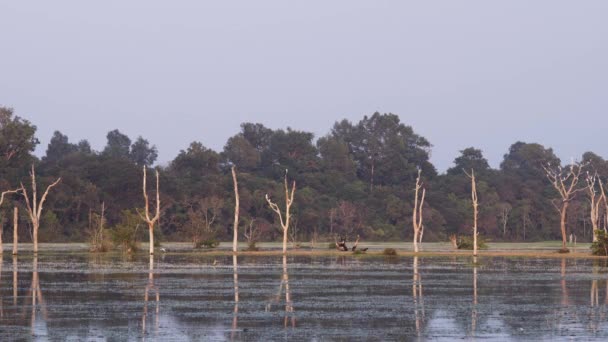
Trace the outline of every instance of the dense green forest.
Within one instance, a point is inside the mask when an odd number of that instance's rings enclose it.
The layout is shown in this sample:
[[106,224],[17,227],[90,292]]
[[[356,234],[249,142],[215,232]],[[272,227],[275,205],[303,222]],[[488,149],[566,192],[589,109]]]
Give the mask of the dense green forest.
[[[162,241],[191,241],[196,234],[228,241],[232,234],[234,198],[230,168],[235,165],[238,173],[241,202],[241,240],[246,229],[254,228],[260,241],[279,240],[280,227],[264,198],[268,192],[279,204],[284,194],[282,187],[285,174],[297,183],[294,205],[293,236],[299,241],[308,241],[313,238],[332,240],[336,234],[351,236],[359,234],[366,240],[409,240],[412,236],[412,209],[416,176],[420,168],[427,193],[424,211],[425,241],[447,240],[449,234],[470,234],[472,221],[470,180],[462,170],[474,169],[477,176],[480,206],[479,233],[491,241],[534,241],[560,238],[559,215],[552,201],[559,197],[544,173],[543,165],[561,165],[551,148],[534,143],[515,142],[505,154],[499,169],[492,169],[480,150],[473,147],[463,150],[454,160],[453,166],[441,175],[429,161],[432,144],[393,114],[374,113],[354,123],[344,120],[335,123],[327,135],[316,139],[313,134],[291,128],[274,130],[257,123],[244,123],[225,144],[223,151],[214,151],[195,140],[166,165],[156,165],[157,148],[141,136],[133,140],[116,129],[107,133],[107,145],[100,151],[94,151],[86,140],[73,142],[59,131],[55,132],[42,159],[32,154],[38,143],[35,124],[14,114],[12,109],[0,107],[0,187],[1,191],[17,188],[21,182],[28,185],[30,165],[35,164],[41,189],[59,177],[63,179],[50,193],[44,208],[39,241],[87,241],[104,203],[107,228],[118,229],[129,222],[137,222],[136,209],[143,207],[142,188],[142,166],[154,167],[160,171],[161,213],[158,235]],[[580,191],[568,209],[568,233],[574,232],[580,241],[591,241],[588,195]],[[22,196],[12,196],[5,201],[1,211],[4,232],[10,232],[12,207],[21,206],[20,233],[22,241],[30,240],[31,234]],[[600,156],[588,151],[579,158],[589,163],[587,169],[598,172],[602,180],[608,179],[608,163]],[[142,221],[141,237],[147,234]],[[3,240],[10,242],[10,233]]]

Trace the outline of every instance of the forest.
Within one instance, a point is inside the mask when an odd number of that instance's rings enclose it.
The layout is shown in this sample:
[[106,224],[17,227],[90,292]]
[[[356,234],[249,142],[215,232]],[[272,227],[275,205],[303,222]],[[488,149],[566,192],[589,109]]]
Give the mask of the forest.
[[[132,230],[143,240],[147,235],[144,223],[136,213],[145,205],[142,195],[142,168],[158,169],[160,182],[160,216],[155,233],[158,241],[174,241],[231,240],[234,209],[234,196],[231,169],[235,165],[240,189],[240,217],[239,238],[257,241],[275,241],[281,238],[281,224],[265,199],[266,193],[279,204],[285,202],[284,176],[297,184],[292,210],[290,238],[295,241],[325,240],[333,242],[335,236],[360,237],[372,241],[410,241],[413,235],[412,220],[416,182],[419,170],[426,192],[424,215],[424,241],[447,241],[449,236],[470,234],[473,219],[471,205],[471,182],[464,170],[475,170],[479,203],[478,231],[487,241],[532,241],[561,239],[559,204],[563,200],[547,173],[547,168],[568,167],[557,157],[552,149],[536,143],[514,142],[506,152],[498,169],[491,168],[479,149],[472,147],[462,150],[446,173],[439,173],[429,160],[432,144],[394,114],[373,113],[357,122],[337,121],[326,135],[318,138],[311,133],[290,128],[273,130],[261,124],[246,122],[226,142],[222,151],[209,150],[202,141],[194,141],[164,166],[156,164],[158,152],[154,144],[141,136],[133,139],[116,129],[107,133],[107,145],[100,151],[94,151],[87,140],[75,142],[56,130],[42,158],[32,154],[40,141],[36,138],[36,125],[7,107],[0,107],[0,191],[14,189],[29,182],[31,167],[35,166],[39,190],[62,178],[50,192],[41,215],[39,238],[41,242],[88,242],[101,220],[106,229],[116,232]],[[575,234],[579,241],[592,241],[592,219],[590,212],[596,204],[584,190],[592,176],[597,174],[593,190],[608,179],[608,162],[594,152],[585,152],[577,161],[584,169],[566,211],[567,234]],[[19,207],[19,237],[24,243],[32,238],[32,225],[23,196],[8,194],[0,210],[4,241],[10,241],[13,207]],[[605,209],[597,205],[595,224],[604,227],[606,223]]]

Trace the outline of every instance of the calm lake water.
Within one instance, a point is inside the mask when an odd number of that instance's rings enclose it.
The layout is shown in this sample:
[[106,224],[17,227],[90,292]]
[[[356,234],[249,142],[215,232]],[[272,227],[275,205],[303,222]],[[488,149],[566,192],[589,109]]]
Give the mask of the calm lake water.
[[479,258],[476,265],[470,257],[406,257],[394,258],[372,257],[270,257],[242,256],[210,257],[186,255],[156,255],[151,263],[147,255],[128,259],[119,255],[101,257],[87,254],[56,254],[38,256],[23,255],[15,259],[5,254],[0,274],[0,341],[25,340],[73,341],[176,340],[296,340],[313,341],[336,340],[445,340],[468,339],[497,340],[608,340],[608,272],[603,261],[568,259]]

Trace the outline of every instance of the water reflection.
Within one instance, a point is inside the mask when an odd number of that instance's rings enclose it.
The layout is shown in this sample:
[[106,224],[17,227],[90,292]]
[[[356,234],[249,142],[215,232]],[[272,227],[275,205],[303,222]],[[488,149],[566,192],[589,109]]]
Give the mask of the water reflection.
[[18,260],[16,255],[13,255],[13,306],[17,306],[18,285]]
[[425,316],[424,303],[422,282],[420,274],[418,268],[418,263],[419,259],[416,255],[413,259],[413,273],[412,290],[414,303],[415,321],[416,336],[420,337],[422,332],[424,329]]
[[155,300],[156,304],[153,317],[151,314],[154,324],[154,332],[156,336],[158,334],[159,324],[160,300],[160,294],[159,289],[155,286],[154,279],[154,256],[150,254],[149,258],[149,262],[148,283],[145,288],[144,302],[144,306],[142,318],[142,334],[145,335],[149,332],[147,332],[148,310],[148,305],[150,292],[155,293]]
[[239,300],[238,274],[238,259],[236,253],[233,256],[233,271],[234,293],[234,303],[233,316],[231,336],[231,340],[235,340],[235,335],[238,328],[238,322]]
[[476,332],[477,324],[477,319],[478,311],[477,313],[478,297],[477,285],[478,271],[478,261],[476,255],[473,258],[473,296],[471,316],[471,334],[474,338]]
[[1,252],[0,255],[0,319],[3,319],[4,317],[3,298],[1,288],[2,290],[2,275],[3,261],[3,257]]
[[289,279],[287,260],[287,256],[283,254],[282,263],[283,269],[281,281],[277,295],[274,298],[271,302],[267,304],[266,308],[266,312],[271,311],[272,303],[280,303],[283,292],[285,295],[285,303],[284,328],[287,328],[290,324],[292,328],[296,328],[296,321],[292,299],[291,294]]
[[567,286],[566,279],[566,267],[567,265],[566,258],[562,258],[561,261],[561,283],[560,281],[561,287],[561,304],[564,306],[568,306],[570,303]]
[[[31,297],[31,331],[33,335],[40,335],[41,325],[44,326],[48,319],[48,314],[40,285],[39,275],[38,268],[38,257],[35,255],[33,259],[32,270],[32,277],[31,286],[27,297]],[[37,313],[41,311],[44,322],[38,322],[38,318]]]

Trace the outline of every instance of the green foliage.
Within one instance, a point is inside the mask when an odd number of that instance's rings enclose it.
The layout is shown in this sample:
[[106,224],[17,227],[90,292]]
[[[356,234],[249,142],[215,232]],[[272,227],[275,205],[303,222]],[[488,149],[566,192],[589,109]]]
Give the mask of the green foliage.
[[218,247],[220,242],[218,240],[214,239],[207,239],[205,240],[197,241],[194,246],[195,249],[208,248],[214,248]]
[[245,250],[250,251],[259,251],[259,249],[256,245],[256,242],[254,241],[252,241],[248,243],[248,248]]
[[[458,239],[457,243],[458,249],[469,250],[473,250],[474,245],[473,238],[474,237],[467,236],[463,236]],[[478,236],[477,239],[477,248],[480,249],[487,249],[487,245],[485,240],[482,236]]]
[[595,232],[597,235],[597,241],[593,242],[591,246],[591,250],[593,255],[602,256],[608,256],[608,234],[607,234],[602,230],[596,230]]
[[142,222],[139,216],[130,210],[124,210],[121,214],[121,218],[119,223],[113,227],[110,231],[111,238],[114,245],[122,249],[123,251],[131,253],[139,250],[138,239],[138,230],[140,230]]
[[383,255],[388,256],[397,256],[398,254],[396,250],[397,249],[391,248],[385,248],[382,253]]
[[[464,235],[471,233],[472,215],[469,180],[461,169],[476,169],[480,204],[478,222],[483,235],[494,240],[521,241],[560,239],[559,218],[550,202],[556,193],[548,182],[542,168],[543,164],[560,165],[552,149],[539,144],[516,142],[510,147],[498,169],[490,168],[481,150],[471,147],[462,150],[447,173],[438,175],[429,158],[432,144],[394,114],[374,113],[353,122],[346,120],[336,122],[326,135],[316,140],[312,133],[289,128],[274,130],[257,123],[243,123],[240,130],[227,141],[221,154],[206,147],[200,142],[192,142],[165,166],[160,167],[162,214],[155,240],[194,241],[222,241],[231,239],[234,202],[230,166],[237,165],[241,201],[241,215],[255,220],[258,231],[255,241],[281,240],[277,218],[264,199],[267,192],[283,209],[284,205],[283,175],[288,168],[288,178],[297,182],[292,225],[298,227],[298,238],[305,242],[315,236],[332,238],[337,234],[352,236],[360,235],[365,240],[401,241],[411,239],[411,218],[414,182],[419,168],[427,191],[424,211],[425,241],[443,240],[451,234]],[[158,153],[154,145],[142,137],[133,140],[116,129],[107,134],[107,144],[102,152],[93,151],[88,141],[72,142],[62,132],[55,132],[41,161],[31,154],[39,141],[35,138],[36,126],[14,115],[12,109],[0,108],[0,188],[9,190],[29,181],[28,169],[33,161],[36,165],[39,193],[52,181],[61,176],[63,181],[50,192],[44,207],[40,239],[44,241],[82,241],[88,239],[83,228],[89,226],[90,212],[98,212],[102,202],[107,203],[106,218],[110,238],[125,249],[134,248],[137,240],[148,237],[143,227],[133,234],[133,224],[126,224],[123,211],[143,206],[141,165],[153,166]],[[598,155],[588,151],[583,156],[605,181],[608,177],[608,162]],[[574,218],[587,214],[584,195],[573,200],[570,210]],[[212,221],[211,210],[200,210],[200,199],[217,198],[221,202]],[[582,231],[583,220],[571,220],[568,230]],[[147,184],[152,203],[155,195],[152,176]],[[7,199],[6,208],[13,206]],[[333,242],[327,248],[335,249]]]

